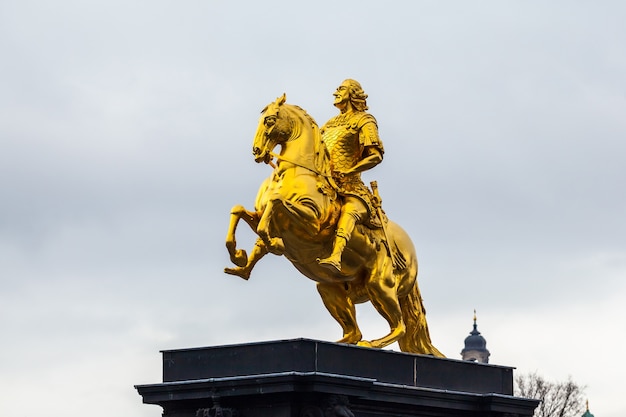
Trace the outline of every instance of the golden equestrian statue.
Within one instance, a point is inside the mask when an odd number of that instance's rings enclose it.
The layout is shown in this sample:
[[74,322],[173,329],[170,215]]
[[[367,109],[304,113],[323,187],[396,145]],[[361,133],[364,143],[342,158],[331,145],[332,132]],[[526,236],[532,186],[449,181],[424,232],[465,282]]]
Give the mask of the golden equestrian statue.
[[[259,188],[254,210],[250,211],[239,205],[233,207],[226,239],[226,246],[235,267],[225,269],[226,273],[248,279],[255,264],[268,253],[285,256],[302,274],[316,282],[318,291],[328,311],[342,327],[343,336],[338,342],[378,348],[382,348],[397,341],[402,351],[444,357],[431,342],[417,280],[418,264],[414,246],[407,233],[398,225],[388,219],[382,210],[376,184],[372,183],[372,191],[361,181],[360,173],[375,166],[383,160],[383,149],[374,117],[367,113],[366,95],[358,82],[346,79],[336,90],[334,104],[341,113],[327,122],[321,130],[303,108],[286,103],[285,95],[263,108],[253,145],[253,154],[256,162],[269,164],[275,169]],[[355,304],[369,301],[390,325],[390,332],[381,338],[369,341],[363,340],[356,319]],[[245,250],[238,249],[235,238],[236,228],[242,218],[259,236],[249,256]],[[274,153],[275,147],[280,147],[280,153]]]

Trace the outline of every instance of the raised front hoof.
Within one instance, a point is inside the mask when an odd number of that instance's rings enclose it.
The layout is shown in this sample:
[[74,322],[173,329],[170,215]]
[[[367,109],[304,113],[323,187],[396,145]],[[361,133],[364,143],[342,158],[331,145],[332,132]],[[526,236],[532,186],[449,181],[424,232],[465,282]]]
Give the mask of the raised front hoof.
[[324,258],[324,259],[317,258],[316,260],[319,265],[327,269],[332,272],[341,272],[341,262],[331,257],[328,258]]
[[236,249],[236,242],[226,242],[226,246],[230,255],[230,260],[236,265],[240,267],[244,267],[248,263],[248,259],[247,252],[243,249]]
[[230,268],[226,267],[225,269],[224,267],[224,272],[228,274],[238,276],[246,280],[248,280],[250,276],[250,271],[245,268],[239,267],[234,268]]

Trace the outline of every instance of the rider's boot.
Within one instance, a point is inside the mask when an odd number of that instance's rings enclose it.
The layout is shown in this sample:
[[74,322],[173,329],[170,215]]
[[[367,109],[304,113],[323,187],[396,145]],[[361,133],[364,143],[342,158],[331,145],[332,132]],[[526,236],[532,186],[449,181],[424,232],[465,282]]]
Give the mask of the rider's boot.
[[347,243],[348,242],[355,227],[357,220],[354,214],[350,212],[344,212],[340,217],[337,227],[335,241],[334,239],[333,250],[330,256],[326,258],[317,260],[318,264],[337,271],[341,271],[341,257]]
[[341,235],[338,232],[334,242],[332,254],[327,258],[321,259],[317,259],[318,264],[327,268],[336,270],[337,271],[341,271],[341,257],[344,249],[347,244],[348,238]]

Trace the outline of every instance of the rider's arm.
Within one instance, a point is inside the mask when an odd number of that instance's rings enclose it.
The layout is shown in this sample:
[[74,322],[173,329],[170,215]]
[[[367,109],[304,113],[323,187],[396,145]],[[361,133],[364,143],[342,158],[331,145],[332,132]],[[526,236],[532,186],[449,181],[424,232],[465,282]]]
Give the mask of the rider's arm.
[[344,174],[348,174],[359,173],[370,169],[379,164],[383,158],[383,154],[377,147],[369,146],[364,149],[363,154],[364,157],[356,164],[350,169],[345,171]]
[[384,150],[378,134],[377,124],[375,119],[371,114],[366,114],[357,121],[357,127],[359,131],[359,141],[363,147],[362,156],[361,160],[350,169],[343,174],[348,174],[359,173],[370,169],[382,162]]

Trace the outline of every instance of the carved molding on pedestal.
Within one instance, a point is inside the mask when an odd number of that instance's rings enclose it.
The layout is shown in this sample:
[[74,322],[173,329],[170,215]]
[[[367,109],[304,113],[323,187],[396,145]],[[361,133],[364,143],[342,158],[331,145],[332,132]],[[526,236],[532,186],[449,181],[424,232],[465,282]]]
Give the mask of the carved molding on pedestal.
[[334,395],[327,397],[323,400],[321,405],[311,405],[303,407],[300,413],[300,417],[355,417],[349,407],[349,401],[347,396],[341,395]]
[[219,403],[219,397],[215,396],[212,396],[213,404],[212,408],[201,408],[196,411],[196,417],[239,417],[239,414],[237,410],[230,408],[222,408]]

